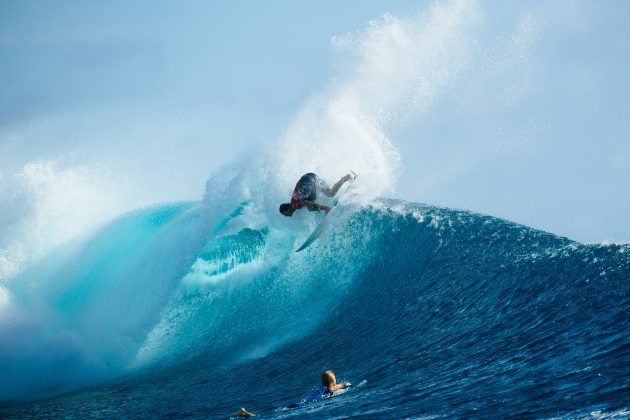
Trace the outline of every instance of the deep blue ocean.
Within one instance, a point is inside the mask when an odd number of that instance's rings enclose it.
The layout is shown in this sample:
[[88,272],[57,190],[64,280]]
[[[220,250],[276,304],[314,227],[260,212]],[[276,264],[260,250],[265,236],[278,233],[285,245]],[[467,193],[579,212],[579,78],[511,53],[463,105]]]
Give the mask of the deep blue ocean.
[[[584,244],[490,216],[427,205],[382,199],[352,210],[302,253],[294,253],[319,217],[313,213],[296,220],[269,223],[253,217],[249,200],[209,213],[207,203],[173,203],[134,211],[53,252],[9,284],[13,309],[4,309],[0,350],[0,418],[225,418],[242,406],[262,418],[308,417],[327,418],[531,418],[630,417],[630,245]],[[323,401],[293,409],[284,408],[301,400],[319,383],[321,372],[330,369],[354,386]]]

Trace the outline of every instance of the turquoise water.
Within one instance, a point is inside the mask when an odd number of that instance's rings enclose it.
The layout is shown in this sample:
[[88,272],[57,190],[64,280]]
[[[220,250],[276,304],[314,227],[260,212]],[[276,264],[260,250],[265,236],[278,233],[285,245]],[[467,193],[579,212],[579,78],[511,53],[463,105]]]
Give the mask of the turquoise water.
[[[347,214],[306,251],[294,253],[313,225],[279,228],[255,217],[249,200],[212,214],[205,203],[180,203],[151,207],[125,215],[89,237],[63,247],[10,282],[11,307],[4,310],[0,334],[1,417],[225,417],[242,406],[264,418],[369,416],[374,418],[437,417],[577,417],[585,415],[630,415],[630,316],[630,247],[626,245],[586,245],[490,216],[393,200],[380,200]],[[332,368],[339,379],[353,382],[348,391],[317,403],[295,409],[283,408],[299,401],[319,384],[319,373]]]

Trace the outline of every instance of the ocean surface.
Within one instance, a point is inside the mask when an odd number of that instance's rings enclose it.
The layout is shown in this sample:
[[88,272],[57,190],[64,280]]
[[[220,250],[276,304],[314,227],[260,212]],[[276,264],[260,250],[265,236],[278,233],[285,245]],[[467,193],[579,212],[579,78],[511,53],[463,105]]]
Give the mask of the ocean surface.
[[[10,300],[2,310],[0,357],[0,418],[149,418],[160,417],[225,418],[242,406],[262,418],[489,418],[522,417],[529,418],[630,417],[630,245],[583,244],[504,220],[470,212],[393,200],[382,199],[348,210],[309,249],[294,253],[322,215],[306,214],[299,218],[268,222],[248,199],[210,212],[208,201],[165,204],[134,211],[59,249],[18,275],[6,287]],[[288,410],[287,405],[300,402],[319,382],[321,372],[330,369],[353,387],[319,402]]]

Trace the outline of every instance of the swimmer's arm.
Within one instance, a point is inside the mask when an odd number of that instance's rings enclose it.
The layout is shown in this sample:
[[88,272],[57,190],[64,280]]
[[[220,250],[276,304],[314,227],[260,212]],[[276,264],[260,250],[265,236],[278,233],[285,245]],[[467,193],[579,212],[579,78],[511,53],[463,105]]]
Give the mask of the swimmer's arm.
[[349,382],[342,382],[344,383],[336,384],[334,385],[329,388],[330,391],[335,391],[346,388],[351,386],[351,383]]
[[323,210],[327,213],[329,212],[331,208],[327,206],[319,204],[309,200],[300,200],[300,204],[307,207],[310,211],[318,211]]

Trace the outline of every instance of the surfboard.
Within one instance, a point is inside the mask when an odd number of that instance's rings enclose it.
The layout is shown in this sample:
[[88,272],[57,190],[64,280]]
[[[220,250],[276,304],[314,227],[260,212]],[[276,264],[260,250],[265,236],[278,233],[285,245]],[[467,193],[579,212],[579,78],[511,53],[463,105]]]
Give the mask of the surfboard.
[[328,213],[319,223],[311,234],[306,240],[295,252],[299,252],[303,250],[312,244],[321,234],[330,222],[331,216],[336,210],[341,201],[341,199],[350,188],[357,176],[355,174],[354,178],[348,181],[348,186],[344,189],[343,193],[339,195],[336,201]]

